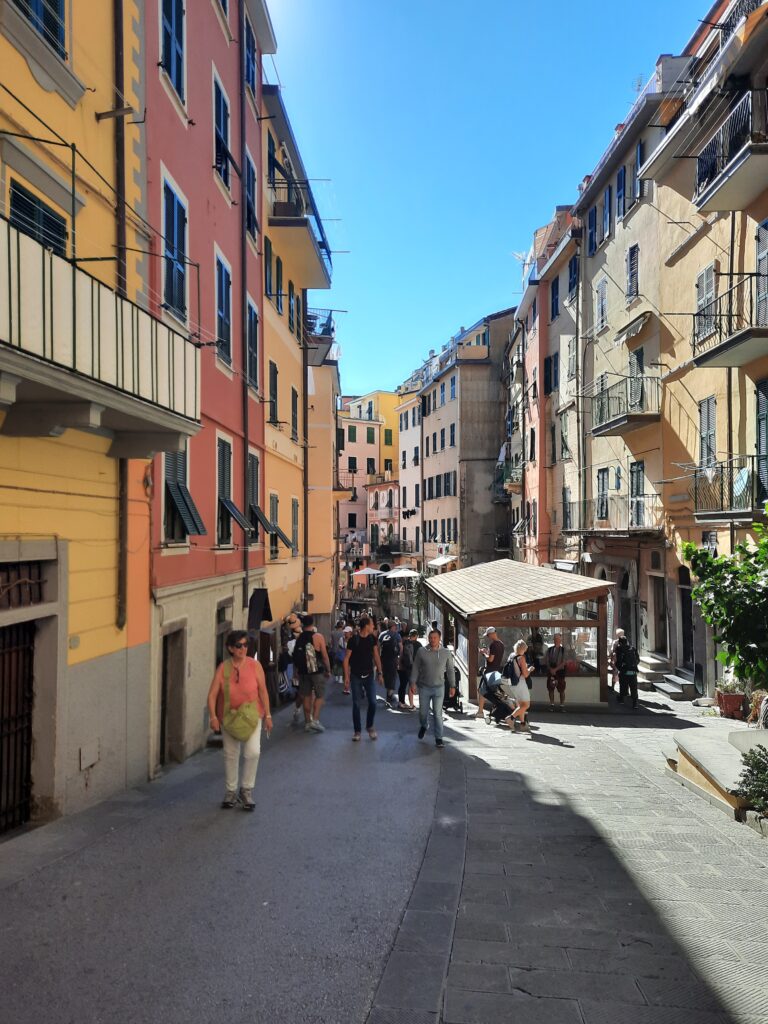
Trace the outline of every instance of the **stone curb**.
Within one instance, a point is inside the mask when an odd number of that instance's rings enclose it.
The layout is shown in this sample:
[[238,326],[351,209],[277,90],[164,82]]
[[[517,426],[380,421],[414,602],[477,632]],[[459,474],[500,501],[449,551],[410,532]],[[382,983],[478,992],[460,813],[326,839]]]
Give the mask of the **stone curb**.
[[440,1023],[464,872],[467,838],[466,774],[461,756],[447,747],[443,752],[433,819],[422,862],[381,977],[366,1024],[436,1024]]

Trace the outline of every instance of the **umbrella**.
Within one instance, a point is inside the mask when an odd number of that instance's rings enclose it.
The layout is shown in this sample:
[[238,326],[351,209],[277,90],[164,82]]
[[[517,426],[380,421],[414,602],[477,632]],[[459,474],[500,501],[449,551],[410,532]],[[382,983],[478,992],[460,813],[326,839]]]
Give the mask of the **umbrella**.
[[418,578],[421,574],[413,570],[403,567],[405,568],[396,569],[386,574],[384,578],[394,579],[399,578],[403,579],[408,578]]
[[366,575],[371,576],[384,575],[380,570],[369,568],[365,568],[356,571],[353,575],[355,576],[360,575]]

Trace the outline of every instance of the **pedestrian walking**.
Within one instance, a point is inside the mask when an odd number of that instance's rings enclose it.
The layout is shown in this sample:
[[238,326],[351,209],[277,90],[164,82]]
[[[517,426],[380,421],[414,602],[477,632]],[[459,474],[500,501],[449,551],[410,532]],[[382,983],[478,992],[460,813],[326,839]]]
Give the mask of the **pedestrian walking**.
[[302,631],[296,641],[293,654],[294,665],[299,677],[299,694],[302,699],[306,732],[324,732],[325,728],[320,721],[320,713],[324,700],[326,683],[331,673],[330,661],[324,637],[315,629],[313,616],[308,614],[301,617]]
[[[415,710],[414,695],[415,691],[410,681],[410,675],[416,653],[422,648],[418,641],[418,631],[413,627],[402,643],[400,657],[398,663],[398,670],[399,684],[398,699],[401,710]],[[406,704],[406,695],[408,699],[408,704]]]
[[[500,672],[504,663],[505,646],[498,636],[495,627],[489,626],[483,634],[483,643],[479,650],[486,660],[481,675],[481,681],[492,672]],[[484,711],[485,697],[478,690],[478,710],[475,717],[484,718]]]
[[340,652],[341,656],[341,663],[340,668],[343,684],[343,695],[349,695],[351,694],[349,679],[344,677],[344,662],[349,642],[352,636],[356,634],[356,628],[349,624],[344,627],[343,632],[342,647]]
[[333,677],[340,683],[342,679],[342,668],[344,653],[344,629],[345,623],[343,619],[338,619],[330,635],[329,655],[331,661]]
[[547,672],[547,685],[551,711],[555,711],[555,690],[559,693],[560,708],[561,712],[565,710],[566,677],[565,658],[565,649],[562,642],[562,634],[556,633],[553,638],[553,644],[548,647],[545,657],[545,661]]
[[617,639],[612,648],[613,657],[619,678],[619,696],[616,703],[623,704],[629,691],[631,697],[632,707],[636,709],[638,702],[638,677],[639,655],[637,649],[630,644],[623,630],[617,632]]
[[[238,801],[244,810],[252,812],[255,808],[252,794],[259,762],[262,722],[268,737],[272,728],[269,699],[263,668],[256,659],[247,657],[248,635],[246,631],[236,630],[227,634],[226,645],[229,655],[216,669],[207,699],[211,728],[222,734],[225,769],[225,795],[220,807],[230,810]],[[242,773],[239,767],[242,754]]]
[[434,723],[435,743],[438,748],[444,747],[442,711],[444,699],[446,673],[451,685],[451,695],[455,688],[455,672],[453,654],[446,648],[440,646],[441,636],[440,630],[434,627],[429,631],[427,648],[419,646],[414,658],[410,679],[418,687],[420,728],[418,734],[420,740],[424,737],[428,728],[430,707],[433,713]]
[[377,639],[371,619],[366,615],[362,615],[358,623],[358,633],[348,639],[344,665],[345,688],[349,689],[351,684],[354,735],[352,740],[359,742],[361,738],[361,719],[360,708],[364,693],[367,699],[366,729],[371,740],[378,739],[374,724],[376,709],[376,674],[383,681],[383,674]]
[[505,674],[512,682],[511,692],[518,705],[506,720],[506,724],[513,730],[517,724],[524,731],[528,729],[526,717],[531,702],[529,680],[531,669],[525,656],[528,646],[524,640],[520,639],[514,645],[513,652],[508,661],[509,669],[505,668]]
[[394,620],[385,619],[382,624],[384,628],[379,635],[378,641],[387,702],[391,708],[397,708],[398,704],[396,693],[398,686],[398,673],[397,669],[401,645],[401,638]]
[[611,687],[615,692],[618,681],[618,668],[616,662],[616,655],[620,644],[625,637],[625,631],[619,627],[615,632],[615,638],[611,645],[609,656],[609,664],[611,668]]

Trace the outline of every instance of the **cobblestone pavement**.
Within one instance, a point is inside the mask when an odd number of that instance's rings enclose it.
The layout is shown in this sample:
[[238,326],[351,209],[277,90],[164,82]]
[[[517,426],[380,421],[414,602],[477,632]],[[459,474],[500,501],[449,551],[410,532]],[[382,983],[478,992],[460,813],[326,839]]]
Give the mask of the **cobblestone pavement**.
[[[768,1024],[768,843],[665,776],[663,749],[676,731],[702,726],[727,731],[734,724],[706,718],[688,703],[669,708],[652,696],[644,712],[596,716],[538,713],[531,735],[514,735],[478,721],[455,722],[447,735],[452,747],[446,752],[431,843],[436,843],[421,872],[401,932],[375,1001],[369,1024],[395,1024],[404,1002],[419,1011],[408,1024],[491,1024],[511,1021],[528,1024]],[[466,840],[463,872],[448,862]],[[407,949],[430,950],[422,963],[408,958]]]

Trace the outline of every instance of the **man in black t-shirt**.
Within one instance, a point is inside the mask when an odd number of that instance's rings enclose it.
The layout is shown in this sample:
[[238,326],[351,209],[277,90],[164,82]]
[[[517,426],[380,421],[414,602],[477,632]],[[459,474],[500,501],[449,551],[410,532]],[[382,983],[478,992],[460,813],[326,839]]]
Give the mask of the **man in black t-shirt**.
[[383,619],[383,629],[378,638],[379,650],[384,678],[384,683],[387,694],[386,698],[389,705],[396,708],[398,704],[398,699],[395,692],[398,686],[397,666],[401,648],[401,637],[394,620]]
[[[480,649],[480,653],[485,657],[485,663],[482,673],[482,678],[493,672],[501,672],[504,664],[505,646],[498,636],[495,627],[489,626],[483,633],[483,645]],[[476,717],[483,717],[485,699],[482,694],[478,694],[478,709]]]
[[371,620],[368,616],[364,615],[359,618],[359,632],[349,639],[343,667],[345,688],[351,686],[353,710],[354,741],[359,742],[361,737],[361,722],[360,707],[364,692],[367,698],[366,729],[371,739],[376,740],[378,735],[373,727],[376,708],[376,674],[383,681],[383,675],[377,640]]

